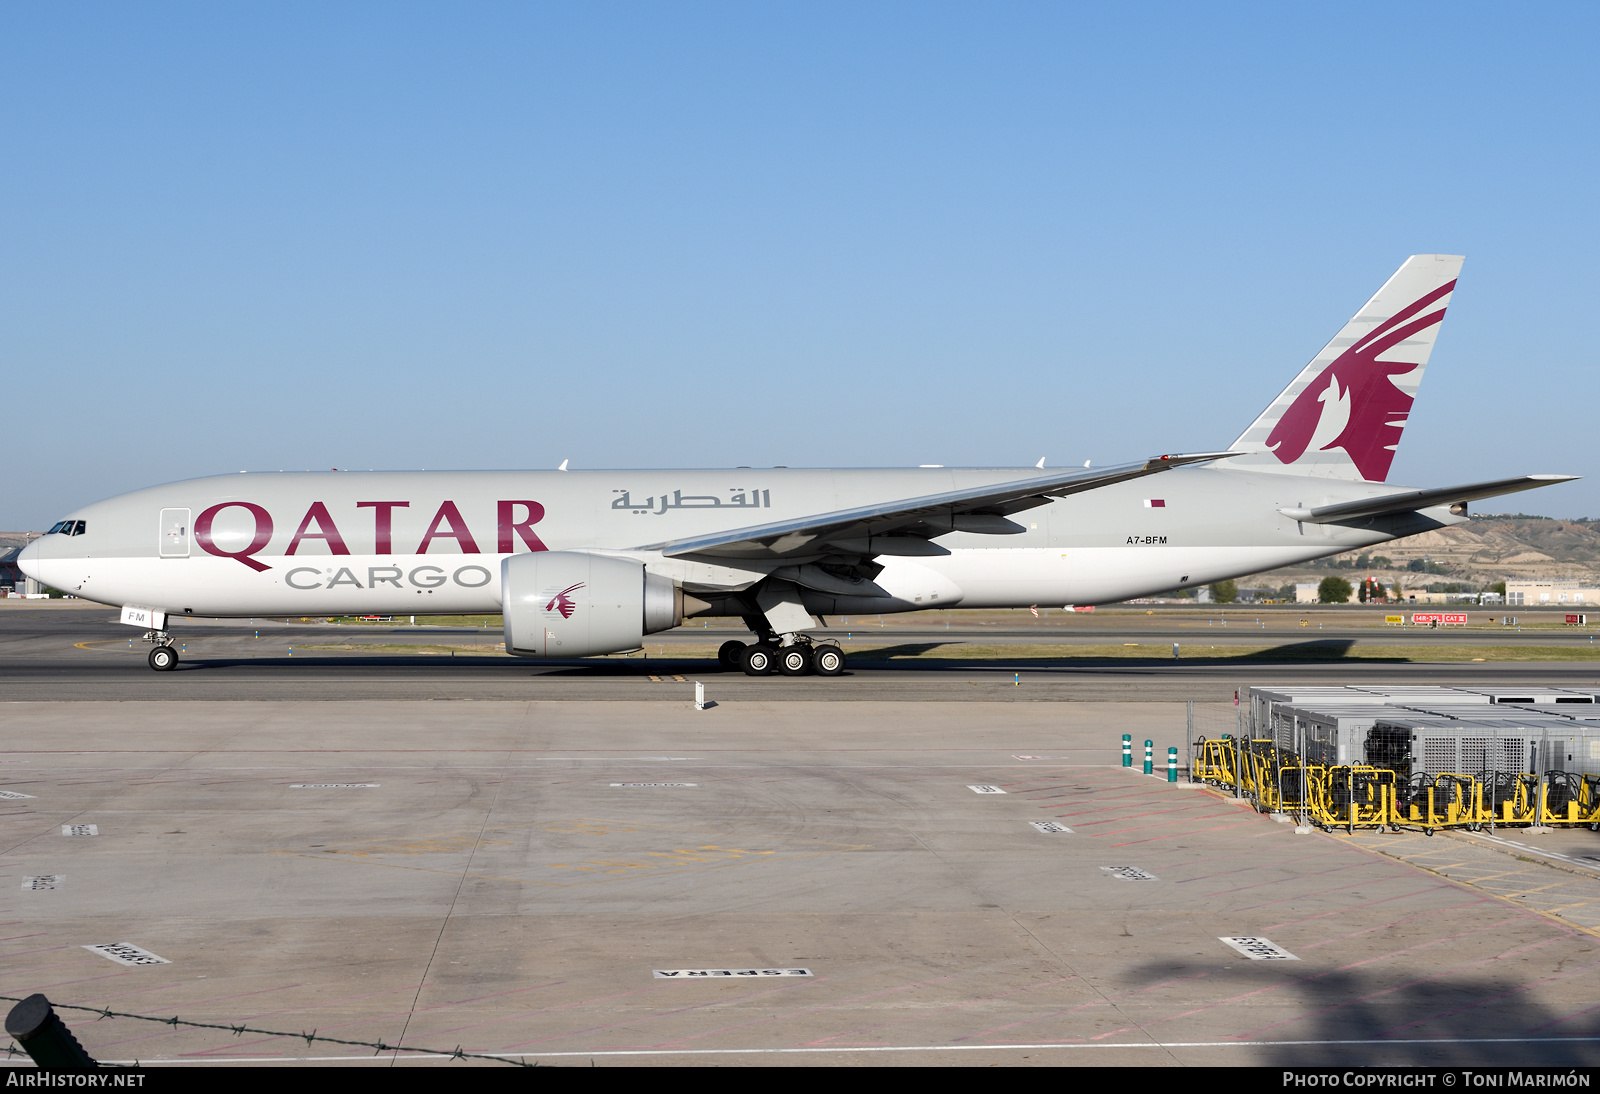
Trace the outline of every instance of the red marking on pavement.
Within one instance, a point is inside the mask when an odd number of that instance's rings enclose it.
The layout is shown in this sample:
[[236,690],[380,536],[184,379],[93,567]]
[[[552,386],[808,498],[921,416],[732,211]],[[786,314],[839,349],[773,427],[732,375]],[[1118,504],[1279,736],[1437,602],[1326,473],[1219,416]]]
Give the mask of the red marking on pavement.
[[[1333,910],[1267,925],[1260,929],[1269,931],[1289,926],[1312,922],[1319,919],[1347,913],[1349,908],[1338,908]],[[1369,907],[1396,900],[1401,900],[1450,887],[1443,885],[1434,885],[1426,888],[1399,894],[1389,897],[1364,902],[1363,907]],[[1431,915],[1474,906],[1478,904],[1490,902],[1489,898],[1481,898],[1462,905],[1454,905],[1433,911],[1417,914],[1422,915]]]
[[1300,894],[1237,909],[1237,911],[1252,911],[1294,901],[1314,899],[1329,893],[1338,892],[1374,883],[1372,879],[1356,880],[1346,885],[1332,887],[1309,894]]
[[[1158,810],[1126,816],[1089,821],[1073,821],[1079,828],[1110,823],[1120,823],[1130,820],[1153,816],[1175,813],[1187,812],[1187,807],[1174,809]],[[1235,815],[1230,813],[1219,813],[1191,819],[1209,819],[1213,817]],[[1056,816],[1071,817],[1071,813],[1060,813]]]
[[71,950],[72,947],[60,944],[12,952],[4,955],[8,959],[27,955],[50,952]]
[[[1157,796],[1146,793],[1124,795],[1120,797],[1135,799],[1134,801],[1117,804],[1108,804],[1092,803],[1095,807],[1077,811],[1085,814],[1117,810],[1143,804],[1151,804]],[[1216,804],[1215,802],[1195,801],[1191,799],[1181,807],[1197,808]]]
[[[415,1009],[387,1012],[382,1014],[359,1017],[330,1026],[318,1027],[325,1031],[339,1030],[357,1026],[423,1014],[445,1009],[464,1003],[540,989],[561,984],[566,981],[557,981],[464,1000],[453,1001]],[[265,1044],[282,1038],[265,1037],[249,1042],[234,1042],[228,1047],[193,1052],[183,1054],[186,1058],[221,1057],[256,1045]],[[357,999],[414,991],[407,987],[399,987],[348,998]],[[289,1008],[285,1011],[273,1012],[252,1016],[250,1020],[259,1020],[277,1013],[298,1013],[300,1008]],[[502,1020],[511,1020],[522,1015],[514,1015]],[[315,1004],[305,1009],[317,1009]],[[433,986],[425,983],[424,987]]]
[[1157,842],[1169,839],[1180,838],[1186,835],[1197,834],[1201,832],[1216,831],[1244,827],[1244,825],[1229,825],[1213,826],[1209,828],[1199,829],[1188,832],[1123,842],[1111,845],[1113,847],[1126,847],[1151,842]]
[[805,1015],[838,1008],[861,1001],[913,990],[957,978],[957,973],[948,975],[867,994],[831,1003],[805,1007],[787,1014],[766,1016],[746,1022],[704,1031],[649,1047],[660,1048],[683,1045],[706,1036],[773,1022],[785,1021]]
[[1600,1003],[1597,1003],[1531,1028],[1523,1032],[1532,1034],[1586,1015],[1595,1010],[1600,1009]]
[[[1494,923],[1474,930],[1404,948],[1363,961],[1320,972],[1289,979],[1223,999],[1147,1023],[1151,1025],[1177,1020],[1236,1003],[1272,992],[1317,980],[1354,968],[1384,960],[1424,948],[1500,927],[1504,923]],[[1234,1039],[1246,1037],[1250,1034],[1235,1034]]]
[[1208,977],[1210,972],[1201,972],[1186,976],[1169,978],[1141,988],[1132,989],[1116,995],[1106,996],[1047,1014],[1010,1023],[953,1039],[948,1043],[955,1044],[978,1037],[984,1037],[1030,1024],[1053,1019],[1061,1016],[1097,1006],[1112,1006],[1118,1001],[1169,985]]
[[[1221,877],[1243,872],[1250,872],[1261,869],[1280,866],[1282,863],[1258,863],[1229,870],[1219,871],[1212,874],[1200,875],[1177,882],[1179,884],[1185,884],[1216,877]],[[1339,853],[1332,851],[1295,858],[1291,861],[1302,862]],[[1237,861],[1237,856],[1228,856],[1224,861]]]
[[[1484,965],[1551,944],[1561,940],[1553,938],[1537,942],[1477,961],[1458,966],[1404,983],[1368,993],[1364,995],[1234,1035],[1229,1039],[1247,1039],[1257,1036],[1264,1031],[1325,1015],[1334,1011]],[[1484,928],[1428,943],[1397,952],[1401,953],[1443,943],[1503,925],[1507,920]],[[1332,971],[1343,971],[1364,966],[1394,955],[1390,954],[1345,966],[1321,975],[1332,975]]]
[[[742,1003],[750,1000],[797,990],[825,982],[827,978],[817,978],[812,980],[788,985],[776,985],[769,990],[746,993],[735,997],[710,1000],[704,1003],[680,1007],[648,1015],[636,1016],[623,1020],[566,1032],[546,1037],[505,1046],[497,1051],[509,1051],[527,1046],[565,1039],[590,1033],[652,1021],[679,1014],[691,1013],[709,1008],[726,1006],[731,1003]],[[663,984],[650,990],[657,990],[671,986]],[[628,1045],[619,1047],[657,1047]]]
[[1150,825],[1144,825],[1101,833],[1089,834],[1099,837],[1153,829],[1170,826],[1176,824],[1184,824],[1194,821],[1206,819],[1217,819],[1223,817],[1230,817],[1234,814],[1223,813],[1204,816],[1182,818]]
[[[1206,891],[1203,896],[1212,897],[1241,892],[1269,885],[1280,885],[1322,876],[1358,867],[1370,866],[1369,862],[1364,858],[1356,862],[1349,863],[1326,870],[1307,873],[1292,873],[1285,877],[1276,878],[1224,890],[1214,891]],[[1278,869],[1287,869],[1289,864],[1285,864]],[[1310,894],[1317,897],[1321,892]],[[1377,882],[1382,879],[1372,879]]]
[[[29,987],[30,992],[41,992],[80,983],[91,983],[102,980],[117,978],[133,971],[127,968],[117,971],[113,971],[95,976],[80,977],[76,979],[45,984],[34,984]],[[11,989],[15,992],[23,989]],[[22,970],[25,972],[33,970]]]
[[[1303,952],[1359,937],[1376,931],[1390,929],[1400,924],[1433,917],[1449,912],[1470,908],[1489,901],[1483,900],[1460,905],[1453,905],[1446,908],[1419,912],[1376,926],[1333,936],[1322,941],[1299,946],[1298,951]],[[1360,907],[1366,908],[1374,906],[1377,902],[1368,902],[1364,901]],[[1263,929],[1275,929],[1270,927]]]
[[[829,1037],[803,1043],[798,1047],[812,1047],[840,1043],[837,1038],[854,1035],[861,1035],[871,1031],[923,1020],[929,1014],[962,1009],[1040,988],[1079,979],[1078,974],[1070,976],[1044,981],[1018,988],[918,1012],[916,1016],[845,1031]],[[865,1042],[842,1042],[847,1045],[868,1044]]]
[[1449,1010],[1380,1031],[1378,1036],[1386,1036],[1414,1027],[1449,1018],[1466,1011],[1489,1005],[1509,996],[1528,991],[1538,986],[1567,978],[1600,966],[1600,961],[1596,961],[1528,983],[1524,983],[1497,993],[1483,997]]
[[[1124,840],[1120,843],[1109,844],[1115,848],[1130,848],[1140,843],[1159,843],[1163,840],[1181,840],[1187,835],[1199,835],[1203,832],[1223,832],[1229,828],[1244,828],[1244,824],[1214,824],[1209,828],[1193,828],[1184,832],[1175,832],[1171,835],[1159,836],[1147,836],[1142,840]],[[1114,832],[1102,832],[1101,835],[1118,835]],[[1152,825],[1152,827],[1163,827],[1163,825]]]

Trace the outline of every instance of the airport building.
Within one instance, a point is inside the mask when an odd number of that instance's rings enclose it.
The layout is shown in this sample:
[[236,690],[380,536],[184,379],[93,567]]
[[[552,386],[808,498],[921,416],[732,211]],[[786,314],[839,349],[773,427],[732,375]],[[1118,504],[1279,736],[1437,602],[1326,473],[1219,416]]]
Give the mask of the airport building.
[[28,542],[38,537],[31,533],[0,533],[0,596],[41,595],[41,589],[38,582],[26,577],[21,571],[17,563],[17,557]]
[[1584,582],[1576,579],[1507,580],[1507,604],[1511,606],[1575,606],[1600,607],[1600,588],[1592,582]]
[[21,590],[27,580],[18,567],[16,560],[22,548],[17,546],[14,547],[0,547],[0,589],[9,590],[14,588]]

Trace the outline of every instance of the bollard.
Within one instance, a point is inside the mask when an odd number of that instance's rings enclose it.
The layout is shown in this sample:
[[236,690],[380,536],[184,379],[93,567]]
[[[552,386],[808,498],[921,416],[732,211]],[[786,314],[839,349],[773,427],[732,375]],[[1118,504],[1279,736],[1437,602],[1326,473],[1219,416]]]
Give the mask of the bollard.
[[1169,747],[1168,751],[1167,768],[1167,779],[1168,783],[1177,783],[1177,778],[1178,764],[1176,747]]
[[1126,768],[1131,767],[1132,761],[1132,750],[1131,737],[1128,733],[1122,736],[1122,766]]
[[704,686],[703,682],[695,681],[695,698],[694,705],[696,710],[701,711],[705,710],[706,706]]
[[55,1013],[45,995],[36,992],[15,1005],[8,1014],[5,1023],[6,1032],[15,1039],[40,1068],[58,1071],[86,1071],[98,1069],[100,1065],[84,1049]]
[[1144,743],[1144,754],[1143,773],[1150,776],[1153,772],[1153,742],[1147,739]]

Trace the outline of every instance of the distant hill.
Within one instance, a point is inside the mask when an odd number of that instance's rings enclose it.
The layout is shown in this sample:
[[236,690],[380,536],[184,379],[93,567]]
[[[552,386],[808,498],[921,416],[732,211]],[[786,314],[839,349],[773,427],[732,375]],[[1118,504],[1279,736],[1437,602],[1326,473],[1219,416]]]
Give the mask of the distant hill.
[[[1239,579],[1240,587],[1279,586],[1296,581],[1318,580],[1331,569],[1357,568],[1389,583],[1397,579],[1407,588],[1442,582],[1457,582],[1477,588],[1508,578],[1572,577],[1600,582],[1600,519],[1564,520],[1518,514],[1474,514],[1468,523],[1421,534],[1366,550],[1349,552],[1305,565],[1288,567]],[[1351,566],[1362,555],[1369,555],[1367,567]],[[1423,567],[1420,571],[1411,567],[1419,561]]]

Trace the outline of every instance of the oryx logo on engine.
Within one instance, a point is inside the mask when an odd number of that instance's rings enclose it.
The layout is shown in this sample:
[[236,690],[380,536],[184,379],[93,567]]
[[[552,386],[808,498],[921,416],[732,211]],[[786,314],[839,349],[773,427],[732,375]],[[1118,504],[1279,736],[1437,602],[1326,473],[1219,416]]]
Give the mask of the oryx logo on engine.
[[584,582],[579,582],[555,593],[546,605],[544,611],[548,613],[559,613],[563,619],[570,619],[576,610],[576,604],[569,595],[586,586]]

